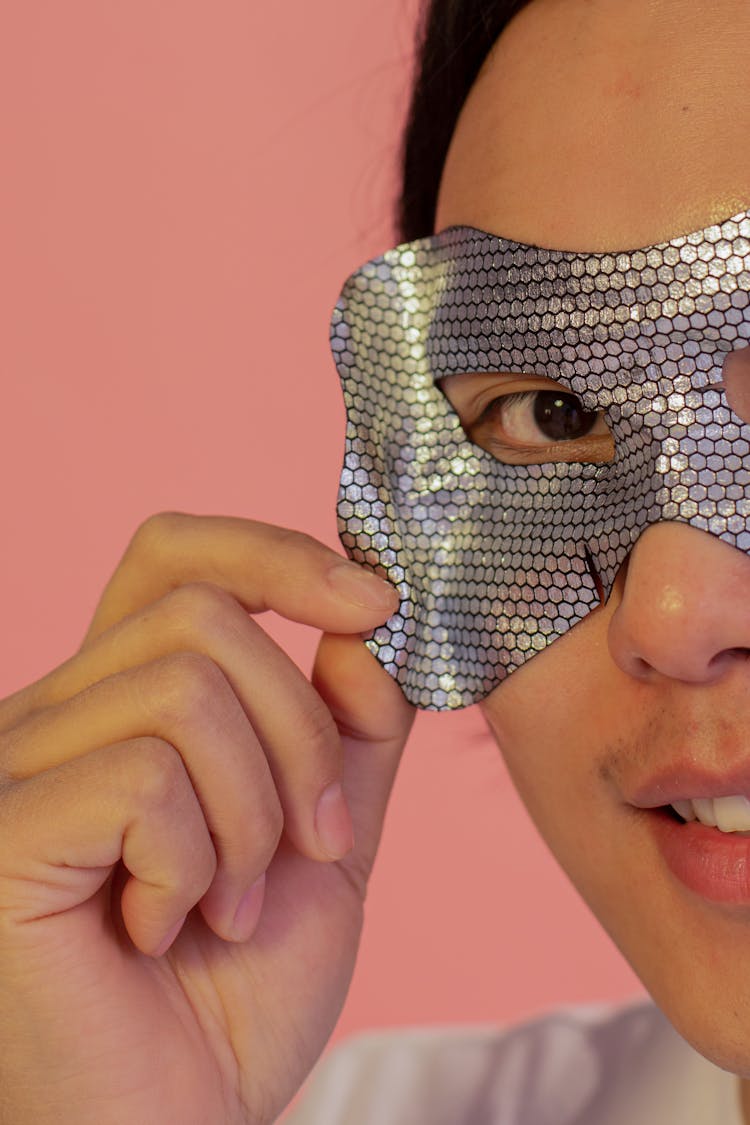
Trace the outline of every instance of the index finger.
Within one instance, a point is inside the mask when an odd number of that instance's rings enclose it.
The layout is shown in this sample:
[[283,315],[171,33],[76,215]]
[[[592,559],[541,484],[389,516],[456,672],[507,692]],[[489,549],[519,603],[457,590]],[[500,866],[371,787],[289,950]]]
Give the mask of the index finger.
[[344,558],[306,534],[247,519],[221,516],[198,516],[169,511],[151,517],[139,527],[103,593],[83,645],[90,642],[112,625],[165,595],[169,591],[190,582],[207,581],[226,589],[251,613],[272,609],[288,619],[332,632],[352,633],[366,630],[390,616],[399,607],[396,589],[379,577]]

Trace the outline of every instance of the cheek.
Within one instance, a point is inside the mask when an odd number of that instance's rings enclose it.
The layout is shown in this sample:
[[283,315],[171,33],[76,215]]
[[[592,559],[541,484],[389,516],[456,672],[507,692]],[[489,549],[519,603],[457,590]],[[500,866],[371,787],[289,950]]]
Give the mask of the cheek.
[[618,738],[617,716],[623,714],[626,701],[619,696],[625,689],[609,656],[605,637],[610,610],[606,607],[595,612],[510,676],[482,703],[482,710],[497,741],[514,784],[539,832],[574,882],[579,885],[587,865],[593,862],[592,835],[603,836],[612,812],[613,794],[602,774],[603,756]]

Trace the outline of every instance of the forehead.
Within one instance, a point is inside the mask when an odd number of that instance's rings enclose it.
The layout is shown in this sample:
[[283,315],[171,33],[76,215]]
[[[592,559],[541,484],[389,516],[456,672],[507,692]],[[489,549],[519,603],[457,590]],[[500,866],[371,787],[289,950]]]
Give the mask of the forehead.
[[750,149],[745,140],[750,123],[750,74],[739,47],[750,30],[750,5],[730,1],[723,5],[630,2],[614,5],[603,0],[535,0],[514,19],[498,41],[464,107],[447,159],[438,203],[437,229],[460,224],[503,233],[524,242],[574,250],[600,250],[653,244],[688,230],[697,230],[743,209],[750,197]]

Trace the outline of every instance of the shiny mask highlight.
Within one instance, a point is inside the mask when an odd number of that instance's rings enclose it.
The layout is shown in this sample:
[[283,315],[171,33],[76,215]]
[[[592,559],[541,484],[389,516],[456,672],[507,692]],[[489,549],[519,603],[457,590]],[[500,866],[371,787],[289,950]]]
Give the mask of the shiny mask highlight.
[[[338,501],[339,531],[348,556],[389,578],[401,595],[399,610],[365,642],[415,706],[431,710],[457,709],[486,697],[502,679],[600,605],[597,582],[607,597],[618,570],[643,529],[660,520],[684,521],[750,553],[750,427],[730,408],[721,379],[724,358],[750,341],[750,214],[746,212],[704,229],[645,249],[593,254],[544,249],[460,226],[399,247],[366,264],[348,279],[332,316],[331,343],[347,408],[346,448]],[[616,443],[612,462],[505,465],[470,441],[436,380],[467,372],[512,372],[549,377],[580,399],[586,411],[603,411]]]

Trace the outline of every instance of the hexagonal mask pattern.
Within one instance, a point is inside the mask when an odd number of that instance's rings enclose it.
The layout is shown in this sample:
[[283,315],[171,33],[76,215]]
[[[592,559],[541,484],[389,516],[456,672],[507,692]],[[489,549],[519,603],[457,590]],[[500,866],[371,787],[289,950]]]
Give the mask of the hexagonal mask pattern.
[[[684,521],[750,553],[750,427],[730,409],[721,383],[723,359],[750,339],[750,212],[649,248],[614,253],[582,254],[525,245],[462,226],[399,247],[364,265],[347,281],[331,318],[331,344],[347,407],[346,447],[338,500],[339,534],[349,557],[386,576],[401,593],[400,609],[365,641],[414,705],[429,710],[454,710],[482,699],[508,675],[598,606],[597,580],[608,597],[618,569],[644,528],[659,520]],[[466,372],[516,372],[553,378],[579,398],[587,411],[603,411],[615,441],[615,458],[605,463],[504,464],[469,440],[436,380]]]

